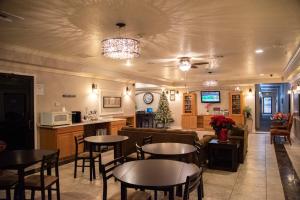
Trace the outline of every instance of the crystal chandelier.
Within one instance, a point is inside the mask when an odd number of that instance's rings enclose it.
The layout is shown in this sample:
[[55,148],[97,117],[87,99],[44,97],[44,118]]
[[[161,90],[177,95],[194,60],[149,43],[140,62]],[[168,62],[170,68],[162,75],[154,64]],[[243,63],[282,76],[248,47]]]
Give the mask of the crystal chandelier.
[[[104,39],[102,42],[102,54],[107,57],[114,59],[131,59],[139,56],[140,52],[139,41],[131,38],[121,37],[118,37],[114,38]],[[115,25],[119,27],[119,30],[127,25],[124,23],[118,23]]]

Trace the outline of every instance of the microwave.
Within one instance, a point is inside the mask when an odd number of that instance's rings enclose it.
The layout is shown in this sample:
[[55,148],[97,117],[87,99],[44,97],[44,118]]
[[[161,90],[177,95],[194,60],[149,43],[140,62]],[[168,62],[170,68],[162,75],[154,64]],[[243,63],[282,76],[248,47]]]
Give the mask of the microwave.
[[68,112],[41,112],[40,117],[40,125],[50,126],[67,125],[72,124],[72,114]]

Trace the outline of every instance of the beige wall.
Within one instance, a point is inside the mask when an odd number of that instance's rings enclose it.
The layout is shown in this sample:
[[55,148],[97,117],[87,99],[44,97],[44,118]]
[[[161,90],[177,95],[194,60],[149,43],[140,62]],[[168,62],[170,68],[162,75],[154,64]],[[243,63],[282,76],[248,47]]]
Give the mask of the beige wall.
[[[48,72],[23,68],[18,67],[14,64],[6,64],[0,63],[0,72],[33,75],[35,78],[35,113],[36,121],[39,122],[39,113],[45,111],[61,111],[63,106],[68,111],[77,110],[82,112],[84,114],[86,110],[97,110],[97,113],[101,115],[131,115],[135,114],[135,100],[132,96],[125,93],[125,89],[127,84],[114,81],[103,80],[91,78],[58,73]],[[120,108],[107,109],[102,108],[102,96],[122,96],[122,107]],[[91,93],[91,87],[92,83],[97,83],[99,90],[99,94],[97,95]],[[42,85],[44,89],[44,95],[36,95],[37,87],[36,83]],[[73,94],[77,96],[74,98],[63,98],[62,94]],[[36,134],[36,147],[39,146],[38,134]],[[134,94],[134,88],[130,87],[132,94]]]

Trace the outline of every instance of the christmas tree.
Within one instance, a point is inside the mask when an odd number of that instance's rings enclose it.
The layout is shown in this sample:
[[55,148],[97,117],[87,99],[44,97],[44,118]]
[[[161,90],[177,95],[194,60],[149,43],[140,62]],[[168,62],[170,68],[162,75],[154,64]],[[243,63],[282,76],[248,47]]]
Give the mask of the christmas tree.
[[157,111],[156,112],[155,119],[157,123],[162,123],[164,128],[169,122],[171,122],[173,120],[171,116],[171,112],[169,108],[169,105],[167,97],[164,92],[163,92],[160,97],[160,98]]

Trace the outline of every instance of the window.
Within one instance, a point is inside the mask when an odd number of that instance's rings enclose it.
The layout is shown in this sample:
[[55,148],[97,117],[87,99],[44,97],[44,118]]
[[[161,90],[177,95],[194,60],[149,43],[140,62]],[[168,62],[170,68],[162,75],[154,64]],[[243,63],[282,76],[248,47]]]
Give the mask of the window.
[[272,114],[272,97],[263,97],[263,114]]

